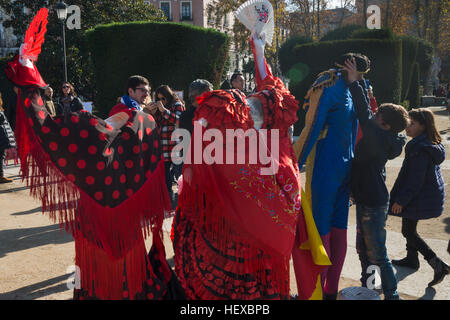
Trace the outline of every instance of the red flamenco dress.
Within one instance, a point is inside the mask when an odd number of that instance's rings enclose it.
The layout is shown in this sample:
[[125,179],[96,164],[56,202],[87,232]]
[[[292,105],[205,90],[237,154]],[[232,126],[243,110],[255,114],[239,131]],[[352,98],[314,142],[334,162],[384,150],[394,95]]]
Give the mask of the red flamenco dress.
[[[41,9],[32,22],[27,32],[19,55],[11,61],[5,71],[8,77],[19,89],[17,108],[16,135],[22,175],[31,189],[31,194],[42,201],[43,212],[48,212],[51,218],[72,234],[75,241],[75,263],[81,272],[77,274],[82,287],[74,290],[74,299],[153,299],[174,298],[173,293],[177,291],[176,278],[167,263],[162,238],[162,224],[165,210],[170,210],[170,203],[165,185],[164,164],[161,160],[161,148],[155,122],[152,117],[140,112],[134,112],[129,122],[119,129],[115,129],[99,118],[87,112],[77,112],[55,117],[49,115],[40,96],[39,88],[47,87],[31,60],[36,61],[45,35],[48,9]],[[153,246],[148,255],[143,238],[153,235]]]
[[[266,65],[267,77],[261,80],[257,71],[258,92],[252,96],[258,98],[262,105],[264,121],[260,131],[267,129],[267,136],[264,140],[269,154],[278,165],[278,171],[271,175],[261,175],[261,169],[268,166],[259,162],[253,165],[249,158],[249,148],[251,144],[261,145],[262,135],[253,135],[253,140],[240,150],[235,144],[234,155],[245,153],[246,161],[242,164],[185,164],[183,176],[192,169],[191,182],[184,178],[174,225],[175,270],[188,299],[289,299],[289,262],[295,241],[304,242],[307,233],[300,200],[300,174],[288,132],[288,128],[297,121],[298,103],[278,78],[272,76]],[[217,90],[203,94],[199,99],[194,121],[200,120],[208,126],[202,128],[202,135],[208,129],[217,129],[226,137],[226,129],[241,129],[245,131],[254,127],[246,97],[239,90]],[[196,147],[196,135],[200,132],[195,130],[191,140],[191,151],[197,148],[203,152],[209,143],[204,142]],[[278,138],[272,139],[272,129],[278,129]],[[227,147],[224,142],[221,147],[225,156]],[[274,147],[273,142],[279,145],[278,155]],[[314,289],[315,280],[309,291],[310,295]]]

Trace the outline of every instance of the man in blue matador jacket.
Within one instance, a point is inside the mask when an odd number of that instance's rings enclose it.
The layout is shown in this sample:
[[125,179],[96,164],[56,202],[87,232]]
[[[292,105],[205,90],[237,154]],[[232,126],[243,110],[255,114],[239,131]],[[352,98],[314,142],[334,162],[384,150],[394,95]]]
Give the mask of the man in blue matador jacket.
[[370,66],[369,59],[365,55],[349,53],[340,57],[336,63],[337,69],[331,69],[321,73],[306,95],[304,107],[307,111],[304,129],[294,147],[300,168],[306,163],[306,177],[305,196],[301,201],[309,201],[312,207],[312,213],[324,246],[333,265],[323,271],[321,275],[321,282],[325,299],[336,299],[339,279],[345,258],[347,243],[347,228],[350,192],[350,172],[357,132],[358,123],[346,78],[347,74],[342,68],[346,59],[355,58],[359,73],[368,73]]

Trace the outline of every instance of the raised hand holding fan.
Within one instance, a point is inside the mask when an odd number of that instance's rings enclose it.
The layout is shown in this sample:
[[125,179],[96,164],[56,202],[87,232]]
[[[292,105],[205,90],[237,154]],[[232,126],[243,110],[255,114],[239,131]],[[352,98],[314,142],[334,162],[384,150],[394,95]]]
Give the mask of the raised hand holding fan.
[[274,13],[273,8],[271,4],[268,0],[249,0],[243,4],[236,10],[235,15],[238,20],[246,26],[246,28],[252,32],[255,32],[258,36],[265,32],[265,38],[268,45],[271,45],[273,37],[274,31]]

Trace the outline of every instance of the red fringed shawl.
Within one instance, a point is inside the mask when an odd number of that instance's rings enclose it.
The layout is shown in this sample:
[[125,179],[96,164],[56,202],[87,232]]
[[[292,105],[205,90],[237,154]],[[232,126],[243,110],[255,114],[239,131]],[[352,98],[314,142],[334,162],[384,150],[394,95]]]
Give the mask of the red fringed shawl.
[[114,129],[102,120],[87,112],[72,113],[53,118],[48,114],[37,89],[25,88],[19,91],[17,110],[16,135],[23,178],[31,188],[31,193],[42,201],[43,212],[48,211],[51,218],[63,225],[74,237],[76,245],[76,263],[80,267],[82,288],[92,295],[102,299],[123,299],[122,279],[126,278],[131,299],[142,290],[146,277],[147,254],[142,233],[143,226],[145,238],[152,232],[160,240],[162,236],[162,224],[165,210],[170,210],[170,202],[165,186],[164,169],[156,126],[152,117],[140,112],[134,113],[128,124],[119,130]]

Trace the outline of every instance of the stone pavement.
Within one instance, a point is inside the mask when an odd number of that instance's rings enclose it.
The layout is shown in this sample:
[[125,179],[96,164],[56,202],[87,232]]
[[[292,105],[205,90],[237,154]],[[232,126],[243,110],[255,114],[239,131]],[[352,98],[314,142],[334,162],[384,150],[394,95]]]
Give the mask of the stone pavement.
[[[0,185],[0,299],[11,299],[28,300],[32,299],[55,300],[72,299],[72,290],[67,287],[72,272],[71,268],[74,263],[74,243],[71,236],[60,230],[58,225],[52,223],[41,211],[41,204],[36,200],[30,197],[29,190],[20,180],[18,166],[11,165],[6,168],[6,176],[14,179],[13,183]],[[427,288],[427,284],[433,277],[433,270],[420,256],[421,268],[417,271],[412,273],[409,269],[401,268],[395,269],[399,281],[398,289],[402,298],[407,300],[420,299],[450,300],[450,276],[447,276],[443,282],[433,288]],[[354,221],[350,218],[349,223],[347,254],[340,282],[340,289],[352,286],[360,286],[359,280],[361,269],[355,247],[356,238]],[[399,232],[388,230],[387,237],[387,246],[390,259],[402,258],[405,254],[405,240]],[[450,265],[450,256],[446,251],[449,237],[429,237],[425,239],[428,244],[446,263]],[[169,262],[173,267],[173,251],[169,235],[172,219],[168,217],[164,223],[166,254]],[[296,285],[293,270],[291,266],[291,293],[296,294]],[[400,168],[402,160],[398,159],[387,164],[391,168]],[[441,168],[446,171],[450,169],[449,160]],[[355,214],[352,206],[350,216]],[[150,249],[150,239],[146,243]],[[450,140],[445,137],[446,143]],[[450,233],[447,228],[446,235]]]
[[[68,289],[66,283],[71,274],[70,267],[73,263],[74,255],[74,244],[70,235],[62,231],[45,216],[41,212],[40,204],[28,194],[29,190],[23,185],[18,176],[18,167],[9,166],[6,171],[6,175],[15,179],[14,183],[0,186],[0,243],[0,299],[71,299],[72,290]],[[427,288],[427,284],[433,277],[433,269],[421,258],[421,267],[416,273],[404,268],[396,269],[396,274],[399,281],[399,292],[404,299],[429,299],[450,300],[450,275],[442,283],[432,288]],[[351,286],[359,286],[360,266],[354,243],[356,238],[355,225],[350,223],[348,235],[348,250],[341,278],[340,289]],[[405,240],[399,232],[388,231],[387,242],[390,259],[402,258],[405,253]],[[448,241],[433,239],[425,240],[436,253],[450,264],[450,257],[446,251]],[[172,218],[167,218],[164,223],[165,241],[168,261],[173,265],[173,252],[169,236],[172,222]],[[295,278],[292,271],[291,276],[291,293],[296,294]]]

